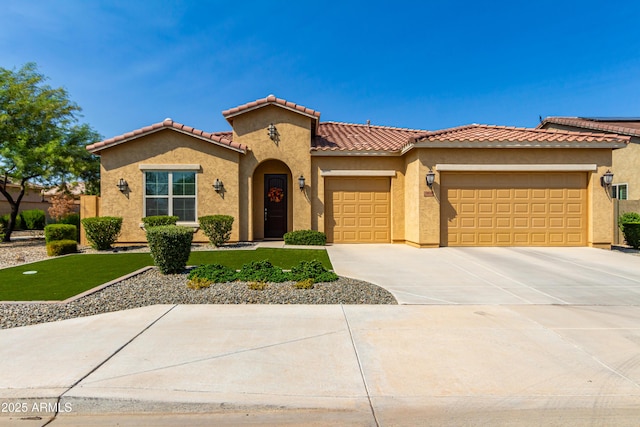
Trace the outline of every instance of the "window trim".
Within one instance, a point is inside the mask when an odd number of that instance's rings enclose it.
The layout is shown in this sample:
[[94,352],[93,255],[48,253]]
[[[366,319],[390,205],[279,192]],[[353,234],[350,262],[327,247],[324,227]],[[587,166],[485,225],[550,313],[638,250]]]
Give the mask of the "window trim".
[[[628,200],[628,195],[629,187],[628,183],[617,183],[611,185],[612,197],[613,199],[624,200]],[[624,199],[619,199],[619,187],[621,186],[625,186],[626,188],[626,198]]]
[[[183,169],[171,170],[165,169],[165,165],[156,165],[155,169],[146,169],[142,170],[143,190],[142,194],[143,200],[143,217],[146,217],[146,212],[147,198],[162,198],[166,197],[168,200],[168,211],[167,215],[173,215],[173,198],[179,198],[185,199],[188,198],[194,198],[194,219],[191,221],[177,221],[178,225],[192,226],[198,223],[198,174],[196,170],[187,170]],[[159,172],[168,174],[168,195],[146,195],[146,172]],[[193,172],[194,176],[194,187],[195,193],[193,196],[173,195],[173,173],[184,173],[186,172]]]

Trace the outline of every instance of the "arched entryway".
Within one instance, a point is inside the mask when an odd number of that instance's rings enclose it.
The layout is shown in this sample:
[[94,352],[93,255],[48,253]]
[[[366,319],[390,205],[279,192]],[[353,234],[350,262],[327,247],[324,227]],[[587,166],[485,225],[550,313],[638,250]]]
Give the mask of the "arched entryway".
[[260,163],[253,173],[252,199],[253,211],[253,236],[255,240],[268,239],[281,239],[286,232],[291,230],[293,221],[292,202],[292,175],[288,166],[280,160],[271,159]]

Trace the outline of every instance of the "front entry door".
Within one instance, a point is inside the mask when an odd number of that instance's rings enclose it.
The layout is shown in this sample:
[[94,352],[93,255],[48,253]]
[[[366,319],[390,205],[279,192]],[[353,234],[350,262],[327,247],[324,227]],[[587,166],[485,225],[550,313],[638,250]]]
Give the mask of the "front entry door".
[[264,204],[264,234],[265,238],[282,238],[287,231],[287,175],[283,174],[265,174],[264,191],[265,191]]

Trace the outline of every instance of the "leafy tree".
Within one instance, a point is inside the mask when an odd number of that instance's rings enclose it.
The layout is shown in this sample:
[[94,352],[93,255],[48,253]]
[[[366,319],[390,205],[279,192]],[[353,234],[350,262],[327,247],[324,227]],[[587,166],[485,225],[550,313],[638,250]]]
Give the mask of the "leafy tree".
[[[11,70],[0,68],[0,192],[7,200],[12,208],[3,241],[9,241],[16,222],[20,204],[29,184],[56,185],[73,178],[94,182],[99,174],[99,160],[85,150],[85,145],[100,139],[99,135],[87,124],[79,124],[76,115],[80,114],[81,108],[71,101],[65,88],[53,88],[45,83],[46,77],[38,72],[36,64],[28,63],[18,70]],[[21,190],[14,196],[8,192],[7,185],[10,181],[19,185]]]

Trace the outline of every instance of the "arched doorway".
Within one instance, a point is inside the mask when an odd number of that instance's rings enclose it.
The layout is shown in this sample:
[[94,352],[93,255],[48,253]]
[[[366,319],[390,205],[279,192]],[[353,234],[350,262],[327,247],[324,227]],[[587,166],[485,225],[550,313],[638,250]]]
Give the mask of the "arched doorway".
[[286,164],[279,160],[272,159],[260,163],[254,171],[252,180],[253,184],[253,235],[255,240],[275,238],[280,240],[286,232],[292,229],[292,220],[293,216],[291,199],[292,195],[292,173]]

